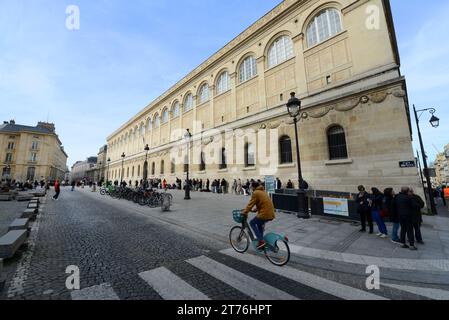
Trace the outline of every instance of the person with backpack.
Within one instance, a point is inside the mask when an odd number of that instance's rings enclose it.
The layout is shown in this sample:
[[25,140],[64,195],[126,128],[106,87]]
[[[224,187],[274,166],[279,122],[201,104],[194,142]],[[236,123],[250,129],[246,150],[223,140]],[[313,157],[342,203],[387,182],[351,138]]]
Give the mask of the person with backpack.
[[377,235],[378,236],[382,238],[387,238],[388,236],[388,231],[384,221],[382,217],[382,213],[384,202],[384,196],[380,191],[380,190],[376,188],[372,188],[372,194],[370,200],[372,217],[373,219],[376,223],[379,231]]
[[368,223],[370,230],[369,234],[373,234],[373,222],[371,213],[371,209],[369,203],[369,195],[366,191],[365,187],[363,186],[359,186],[358,189],[359,193],[357,195],[355,200],[356,202],[357,207],[357,211],[360,216],[360,219],[362,228],[359,232],[366,232],[366,224],[368,221]]
[[419,195],[415,194],[413,189],[410,189],[409,194],[411,198],[412,206],[412,224],[414,231],[414,233],[417,243],[424,245],[424,244],[421,231],[421,226],[423,222],[421,210],[425,207],[425,203]]

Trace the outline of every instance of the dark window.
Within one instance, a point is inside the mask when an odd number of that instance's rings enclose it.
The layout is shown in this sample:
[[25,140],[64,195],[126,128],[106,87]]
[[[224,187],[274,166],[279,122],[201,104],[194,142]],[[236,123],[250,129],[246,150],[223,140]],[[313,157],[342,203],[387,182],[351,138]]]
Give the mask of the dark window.
[[250,143],[247,143],[245,146],[245,167],[251,167],[255,166],[254,145]]
[[176,167],[175,160],[172,160],[171,163],[171,174],[175,174],[176,170]]
[[155,174],[155,162],[153,162],[152,165],[152,170],[151,173],[153,177]]
[[205,156],[204,152],[201,152],[200,158],[200,162],[199,171],[205,171],[206,169]]
[[27,171],[27,180],[33,181],[35,178],[35,168],[33,167],[29,167]]
[[226,150],[227,149],[223,148],[222,147],[221,154],[220,169],[226,169],[227,167],[227,157]]
[[163,175],[165,170],[165,162],[163,159],[161,162],[161,167],[160,171],[161,175]]
[[347,147],[345,133],[344,129],[340,126],[336,125],[329,128],[327,133],[328,137],[329,153],[330,160],[347,159],[348,157]]
[[140,177],[140,167],[141,169],[140,164],[138,167],[137,176]]
[[293,163],[292,152],[292,145],[291,140],[289,136],[284,136],[279,139],[280,154],[280,163],[282,164],[286,164]]

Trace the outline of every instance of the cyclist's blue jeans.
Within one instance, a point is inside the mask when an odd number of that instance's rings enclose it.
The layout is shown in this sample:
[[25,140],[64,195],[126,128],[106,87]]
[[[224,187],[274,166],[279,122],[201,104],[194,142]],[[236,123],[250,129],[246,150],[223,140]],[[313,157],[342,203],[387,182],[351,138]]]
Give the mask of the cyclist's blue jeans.
[[262,220],[256,217],[252,220],[251,220],[250,224],[253,230],[258,241],[262,241],[264,239],[263,235],[264,231],[264,227],[266,223],[266,221],[264,220]]
[[388,235],[387,227],[386,227],[385,223],[380,215],[380,212],[376,210],[373,210],[372,213],[373,220],[375,221],[378,227],[380,233],[385,234],[383,235]]

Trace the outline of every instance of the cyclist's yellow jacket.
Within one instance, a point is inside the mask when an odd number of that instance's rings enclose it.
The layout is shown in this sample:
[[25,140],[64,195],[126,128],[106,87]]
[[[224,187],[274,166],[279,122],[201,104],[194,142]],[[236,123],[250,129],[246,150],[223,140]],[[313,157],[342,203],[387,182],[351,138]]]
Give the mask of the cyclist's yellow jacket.
[[266,193],[264,188],[261,186],[255,190],[249,203],[247,207],[243,212],[244,215],[247,215],[256,205],[257,213],[257,218],[262,219],[260,220],[270,221],[275,219],[275,211],[274,206],[268,194]]

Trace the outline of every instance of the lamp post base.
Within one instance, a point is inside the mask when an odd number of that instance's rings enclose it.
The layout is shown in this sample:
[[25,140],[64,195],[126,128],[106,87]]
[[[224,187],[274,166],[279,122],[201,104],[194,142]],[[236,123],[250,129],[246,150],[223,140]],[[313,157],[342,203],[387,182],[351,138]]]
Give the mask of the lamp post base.
[[299,190],[297,194],[298,196],[298,212],[297,217],[300,218],[305,219],[309,219],[310,217],[309,210],[308,199],[305,191],[303,190]]

